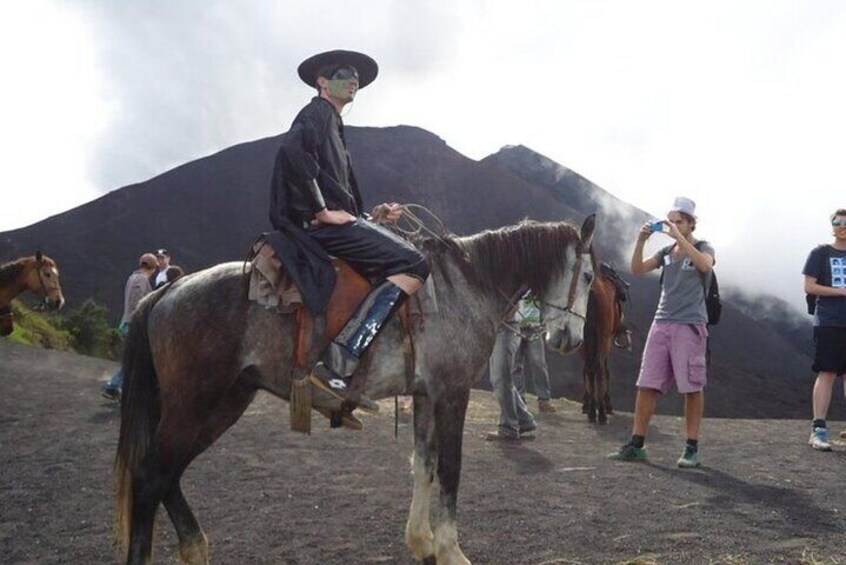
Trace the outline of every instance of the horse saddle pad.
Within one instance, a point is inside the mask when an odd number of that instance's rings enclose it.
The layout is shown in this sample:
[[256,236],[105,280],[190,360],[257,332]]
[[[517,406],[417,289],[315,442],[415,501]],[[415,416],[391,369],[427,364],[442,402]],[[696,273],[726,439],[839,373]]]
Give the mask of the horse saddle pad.
[[[270,246],[258,243],[253,250],[250,269],[249,299],[258,303],[269,309],[274,308],[281,313],[295,313],[297,341],[296,364],[305,363],[312,344],[310,337],[315,326],[313,316],[304,305],[301,294]],[[335,285],[325,313],[325,322],[322,338],[328,341],[338,334],[370,291],[371,284],[343,260],[334,258],[332,262],[337,274]],[[437,313],[437,302],[431,276],[413,299],[406,302],[398,313],[405,327],[409,328],[409,316]]]

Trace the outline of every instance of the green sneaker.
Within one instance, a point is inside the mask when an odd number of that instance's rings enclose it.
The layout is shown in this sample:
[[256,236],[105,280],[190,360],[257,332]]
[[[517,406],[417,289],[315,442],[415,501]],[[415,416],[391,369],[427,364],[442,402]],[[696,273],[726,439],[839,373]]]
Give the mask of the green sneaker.
[[683,453],[677,461],[677,466],[681,468],[695,468],[701,466],[700,456],[698,450],[689,445],[686,445]]
[[607,455],[608,459],[620,461],[645,461],[647,457],[647,452],[645,447],[639,448],[630,443],[627,443],[620,448],[619,451]]

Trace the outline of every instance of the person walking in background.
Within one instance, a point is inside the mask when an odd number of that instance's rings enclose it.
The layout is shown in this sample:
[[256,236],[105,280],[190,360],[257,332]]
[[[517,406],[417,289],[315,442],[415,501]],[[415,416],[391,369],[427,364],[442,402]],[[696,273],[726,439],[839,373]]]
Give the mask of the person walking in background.
[[814,322],[813,332],[815,352],[812,368],[817,374],[812,397],[813,412],[812,429],[808,444],[813,448],[822,451],[831,451],[832,447],[828,441],[826,419],[831,399],[834,382],[838,374],[846,373],[846,209],[838,209],[830,218],[834,241],[829,245],[820,245],[810,252],[803,269],[805,293],[814,297],[809,306],[813,306]]
[[154,290],[168,282],[167,277],[167,270],[169,269],[171,262],[171,258],[167,249],[161,248],[156,251],[155,255],[157,262],[157,267],[150,277],[150,287]]
[[[694,201],[684,197],[677,197],[666,221],[646,223],[640,230],[631,260],[631,271],[637,277],[663,267],[660,301],[645,345],[637,387],[635,412],[631,439],[616,452],[608,455],[609,459],[624,461],[646,460],[645,436],[659,397],[668,391],[674,382],[685,397],[686,445],[677,465],[684,468],[697,467],[701,464],[698,441],[704,406],[704,388],[706,384],[707,313],[705,299],[705,291],[710,283],[715,256],[713,247],[705,241],[698,241],[692,236],[697,224]],[[643,259],[644,244],[655,231],[671,236],[676,242],[661,249],[648,259]]]
[[556,412],[551,402],[550,385],[545,350],[544,336],[545,328],[534,295],[527,293],[520,301],[518,305],[519,329],[520,334],[512,366],[514,382],[517,389],[521,394],[525,394],[527,381],[526,372],[530,375],[534,393],[536,393],[539,412]]
[[510,321],[503,324],[498,331],[493,351],[489,361],[489,371],[492,388],[500,407],[500,413],[497,430],[486,434],[486,440],[517,440],[536,429],[536,421],[516,387],[514,380],[514,361],[521,339],[519,332],[519,320],[516,311]]
[[[146,253],[139,258],[139,267],[128,278],[125,286],[124,301],[124,310],[118,330],[122,338],[126,337],[132,315],[137,305],[143,297],[152,291],[150,283],[151,277],[155,272],[158,264],[156,254]],[[115,400],[119,401],[122,393],[123,375],[123,367],[121,367],[101,389],[102,396],[110,400]]]

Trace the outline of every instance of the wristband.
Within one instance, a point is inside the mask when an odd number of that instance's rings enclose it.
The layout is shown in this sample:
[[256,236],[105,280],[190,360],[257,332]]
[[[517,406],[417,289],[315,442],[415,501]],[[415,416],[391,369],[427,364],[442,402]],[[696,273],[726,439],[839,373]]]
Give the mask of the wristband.
[[315,204],[316,213],[323,209],[327,207],[323,197],[316,179],[311,179],[306,183],[308,192],[312,198]]

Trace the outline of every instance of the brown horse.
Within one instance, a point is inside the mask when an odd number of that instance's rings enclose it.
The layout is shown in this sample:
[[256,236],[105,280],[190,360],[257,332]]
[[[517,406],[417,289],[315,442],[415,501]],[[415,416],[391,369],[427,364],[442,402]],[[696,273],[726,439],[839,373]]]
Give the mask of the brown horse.
[[583,399],[583,412],[587,414],[589,422],[607,423],[607,415],[613,412],[610,399],[610,373],[608,367],[608,360],[613,346],[625,348],[629,344],[618,341],[618,336],[625,335],[624,320],[622,304],[626,299],[625,290],[620,287],[602,265],[597,271],[597,275],[592,284],[588,301],[587,318],[584,330],[584,342],[580,352],[583,359],[583,376],[585,388]]
[[35,256],[24,257],[12,262],[0,265],[0,336],[9,336],[13,330],[13,317],[11,307],[11,301],[23,292],[28,291],[42,298],[45,307],[52,310],[60,309],[65,302],[59,282],[59,272],[55,261],[38,251]]

